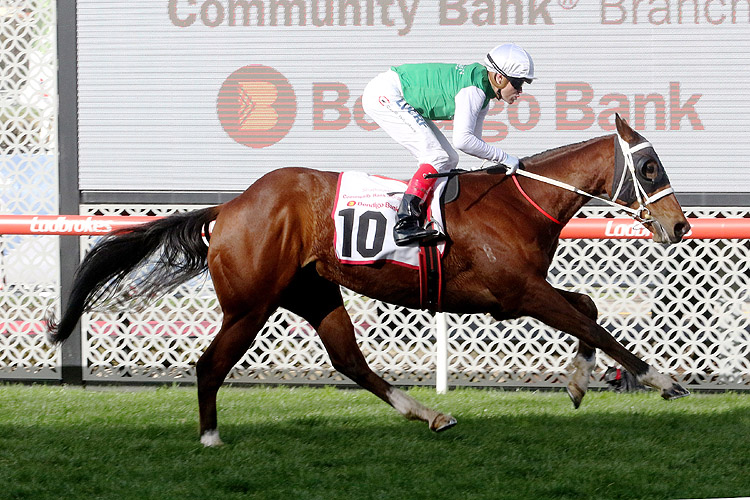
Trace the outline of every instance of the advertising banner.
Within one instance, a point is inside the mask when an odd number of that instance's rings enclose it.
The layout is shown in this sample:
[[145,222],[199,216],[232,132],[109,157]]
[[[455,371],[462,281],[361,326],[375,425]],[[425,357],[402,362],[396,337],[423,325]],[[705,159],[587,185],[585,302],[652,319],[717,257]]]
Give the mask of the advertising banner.
[[[524,47],[534,58],[537,79],[512,107],[494,100],[484,126],[484,140],[520,157],[613,132],[616,112],[654,144],[678,193],[750,193],[750,140],[750,0],[224,0],[78,0],[79,141],[80,187],[84,190],[162,191],[171,190],[240,191],[269,170],[287,166],[305,166],[335,171],[354,170],[400,178],[408,178],[417,166],[411,155],[376,126],[361,108],[361,93],[370,79],[394,65],[418,62],[479,63],[490,48],[511,41]],[[461,163],[474,167],[478,160],[462,155]],[[451,138],[451,122],[439,124]]]

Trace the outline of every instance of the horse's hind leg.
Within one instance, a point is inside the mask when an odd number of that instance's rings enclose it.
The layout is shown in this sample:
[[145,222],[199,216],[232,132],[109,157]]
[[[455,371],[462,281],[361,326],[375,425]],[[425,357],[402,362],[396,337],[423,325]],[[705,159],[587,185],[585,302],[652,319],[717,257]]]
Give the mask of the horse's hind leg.
[[196,367],[199,405],[201,442],[206,447],[222,445],[218,432],[216,402],[217,393],[227,375],[232,368],[242,357],[256,337],[258,332],[269,316],[269,308],[263,308],[259,310],[248,311],[240,315],[225,315],[221,329],[213,341],[198,361]]
[[344,306],[339,286],[320,277],[310,268],[306,268],[304,277],[288,290],[281,305],[305,318],[317,331],[329,355],[333,367],[337,370],[393,407],[406,418],[425,421],[429,424],[430,429],[437,432],[448,429],[456,424],[456,420],[452,417],[430,409],[387,382],[371,370],[356,342],[353,326]]
[[[567,387],[568,394],[576,409],[580,406],[582,400],[585,395],[594,369],[596,364],[596,350],[590,346],[583,340],[579,340],[577,353],[572,362],[573,368]],[[574,307],[580,312],[595,322],[598,317],[598,311],[592,299],[587,295],[560,289],[557,291]]]

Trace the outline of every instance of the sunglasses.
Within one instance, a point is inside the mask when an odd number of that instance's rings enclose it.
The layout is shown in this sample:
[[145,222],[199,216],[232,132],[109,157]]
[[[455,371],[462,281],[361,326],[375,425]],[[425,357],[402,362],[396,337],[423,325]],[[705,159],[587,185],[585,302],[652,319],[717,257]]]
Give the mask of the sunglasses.
[[505,74],[498,66],[494,61],[488,53],[487,58],[494,68],[496,72],[500,74],[509,81],[513,88],[520,93],[525,82],[530,84],[533,80],[526,78],[519,78],[511,77]]
[[520,92],[521,92],[523,87],[524,83],[531,83],[531,80],[527,78],[516,78],[508,76],[502,72],[499,73],[509,81],[513,88]]

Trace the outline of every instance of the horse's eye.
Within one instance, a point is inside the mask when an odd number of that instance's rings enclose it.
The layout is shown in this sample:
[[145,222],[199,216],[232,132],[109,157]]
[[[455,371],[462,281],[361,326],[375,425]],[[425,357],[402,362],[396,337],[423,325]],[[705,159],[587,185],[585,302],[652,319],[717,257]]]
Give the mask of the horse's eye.
[[643,176],[649,179],[653,179],[657,171],[657,165],[656,161],[652,160],[647,160],[649,161],[645,162],[641,168],[641,172]]

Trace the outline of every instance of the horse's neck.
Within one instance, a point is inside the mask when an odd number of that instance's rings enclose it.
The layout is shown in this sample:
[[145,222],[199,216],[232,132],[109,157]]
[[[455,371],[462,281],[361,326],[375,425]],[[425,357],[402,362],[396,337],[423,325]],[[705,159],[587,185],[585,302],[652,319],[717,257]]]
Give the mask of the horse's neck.
[[[597,196],[606,193],[607,182],[611,182],[614,166],[614,136],[610,135],[593,139],[582,143],[564,147],[554,151],[534,157],[530,161],[528,167],[530,171],[564,182],[590,194]],[[546,185],[538,188],[545,191],[541,194],[554,209],[556,218],[565,224],[589,199],[566,189]]]

